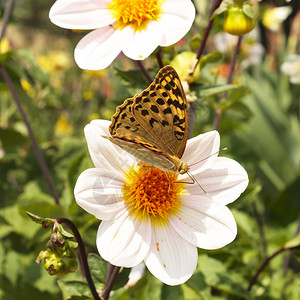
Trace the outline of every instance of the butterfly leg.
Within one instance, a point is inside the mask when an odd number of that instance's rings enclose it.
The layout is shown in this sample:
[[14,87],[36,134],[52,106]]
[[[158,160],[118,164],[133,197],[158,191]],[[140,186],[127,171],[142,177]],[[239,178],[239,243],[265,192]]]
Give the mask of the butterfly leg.
[[171,182],[169,176],[167,172],[165,172],[167,178],[169,183],[168,192],[169,193],[170,192]]

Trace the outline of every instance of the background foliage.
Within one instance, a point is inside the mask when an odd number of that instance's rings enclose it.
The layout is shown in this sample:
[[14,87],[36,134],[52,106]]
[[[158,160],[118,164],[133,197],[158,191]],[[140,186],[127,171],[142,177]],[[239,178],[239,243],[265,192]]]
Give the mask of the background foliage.
[[[74,201],[73,190],[79,174],[88,167],[92,167],[83,133],[84,126],[94,118],[110,119],[117,105],[147,86],[147,82],[127,57],[121,57],[106,70],[96,71],[80,70],[73,61],[73,47],[83,34],[60,29],[49,22],[48,13],[52,3],[40,0],[24,0],[16,3],[6,34],[1,44],[0,61],[8,72],[45,158],[59,196],[59,206],[55,203],[41,174],[28,133],[5,82],[0,77],[0,299],[6,300],[23,299],[91,299],[91,294],[80,272],[68,274],[64,277],[49,276],[42,266],[34,263],[39,251],[45,249],[50,233],[31,221],[24,211],[29,211],[40,216],[52,218],[65,217],[73,221],[79,230],[88,251],[91,270],[97,288],[102,288],[105,278],[106,265],[97,254],[95,239],[99,221],[79,208]],[[238,237],[233,243],[223,249],[211,251],[199,250],[199,260],[196,272],[188,282],[181,286],[172,287],[164,285],[146,271],[141,280],[131,287],[126,286],[129,270],[124,269],[115,283],[112,299],[231,299],[300,299],[300,262],[299,251],[277,255],[260,275],[249,294],[247,288],[256,271],[266,258],[285,245],[299,230],[300,212],[300,86],[291,84],[286,76],[280,70],[280,66],[291,51],[291,30],[293,22],[300,19],[298,0],[292,0],[293,11],[279,32],[272,36],[259,22],[257,26],[261,33],[261,43],[265,50],[260,64],[242,67],[242,61],[249,56],[245,45],[238,57],[238,64],[233,77],[234,89],[228,90],[226,99],[222,98],[223,90],[212,89],[217,85],[226,83],[224,72],[232,56],[232,48],[218,55],[213,39],[222,29],[223,16],[216,18],[205,52],[216,55],[202,59],[200,77],[191,86],[191,95],[198,97],[191,105],[194,118],[194,135],[211,130],[217,108],[223,109],[219,130],[221,135],[221,146],[229,148],[225,155],[235,159],[243,165],[249,174],[250,182],[248,189],[237,201],[230,205],[238,225]],[[197,0],[195,4],[199,13],[192,30],[183,41],[162,51],[165,64],[170,63],[178,53],[197,49],[206,24],[211,1]],[[154,54],[144,63],[153,76],[158,69]],[[0,1],[0,18],[4,15],[6,1]],[[279,41],[280,46],[274,51],[271,44]],[[285,5],[284,1],[269,1],[279,5]],[[294,49],[299,52],[299,39]],[[264,0],[261,5],[269,4]]]

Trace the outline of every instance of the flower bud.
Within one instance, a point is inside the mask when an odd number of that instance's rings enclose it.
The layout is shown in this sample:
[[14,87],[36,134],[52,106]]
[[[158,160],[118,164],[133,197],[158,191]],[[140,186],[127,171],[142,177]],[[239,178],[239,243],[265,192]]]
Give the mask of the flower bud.
[[55,251],[49,250],[40,252],[37,259],[36,260],[37,263],[40,263],[44,258],[44,267],[50,275],[64,276],[65,275],[71,272],[75,272],[77,269],[78,265],[75,253],[74,252],[71,248],[63,247],[61,248],[56,246]]
[[253,18],[251,18],[247,15],[245,13],[242,7],[238,6],[233,6],[228,8],[227,12],[223,26],[225,31],[233,35],[241,36],[249,32],[254,28],[255,24],[255,22]]

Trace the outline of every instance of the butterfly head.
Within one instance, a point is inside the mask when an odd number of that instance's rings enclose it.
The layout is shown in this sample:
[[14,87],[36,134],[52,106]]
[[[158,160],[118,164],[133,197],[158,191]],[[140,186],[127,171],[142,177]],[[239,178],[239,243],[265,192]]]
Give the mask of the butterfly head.
[[189,171],[189,167],[188,164],[181,161],[178,167],[178,171],[180,174],[184,174],[188,172]]

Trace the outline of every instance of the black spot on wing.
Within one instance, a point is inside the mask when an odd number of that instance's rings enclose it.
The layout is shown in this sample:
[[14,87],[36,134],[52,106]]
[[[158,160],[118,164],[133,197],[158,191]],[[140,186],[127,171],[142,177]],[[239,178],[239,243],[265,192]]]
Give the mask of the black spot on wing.
[[156,103],[160,105],[164,105],[165,103],[165,102],[162,98],[158,98],[156,101]]
[[149,120],[149,125],[153,128],[155,122],[159,123],[158,122],[156,119],[152,118]]
[[149,114],[148,110],[144,109],[140,111],[142,112],[140,113],[144,116],[150,115]]
[[164,119],[161,123],[163,127],[170,125],[169,124],[169,122],[165,120]]
[[160,112],[159,111],[158,107],[155,105],[151,105],[151,110],[156,113]]
[[167,108],[163,110],[163,112],[165,115],[168,114],[172,114],[171,108],[169,107],[167,107]]

